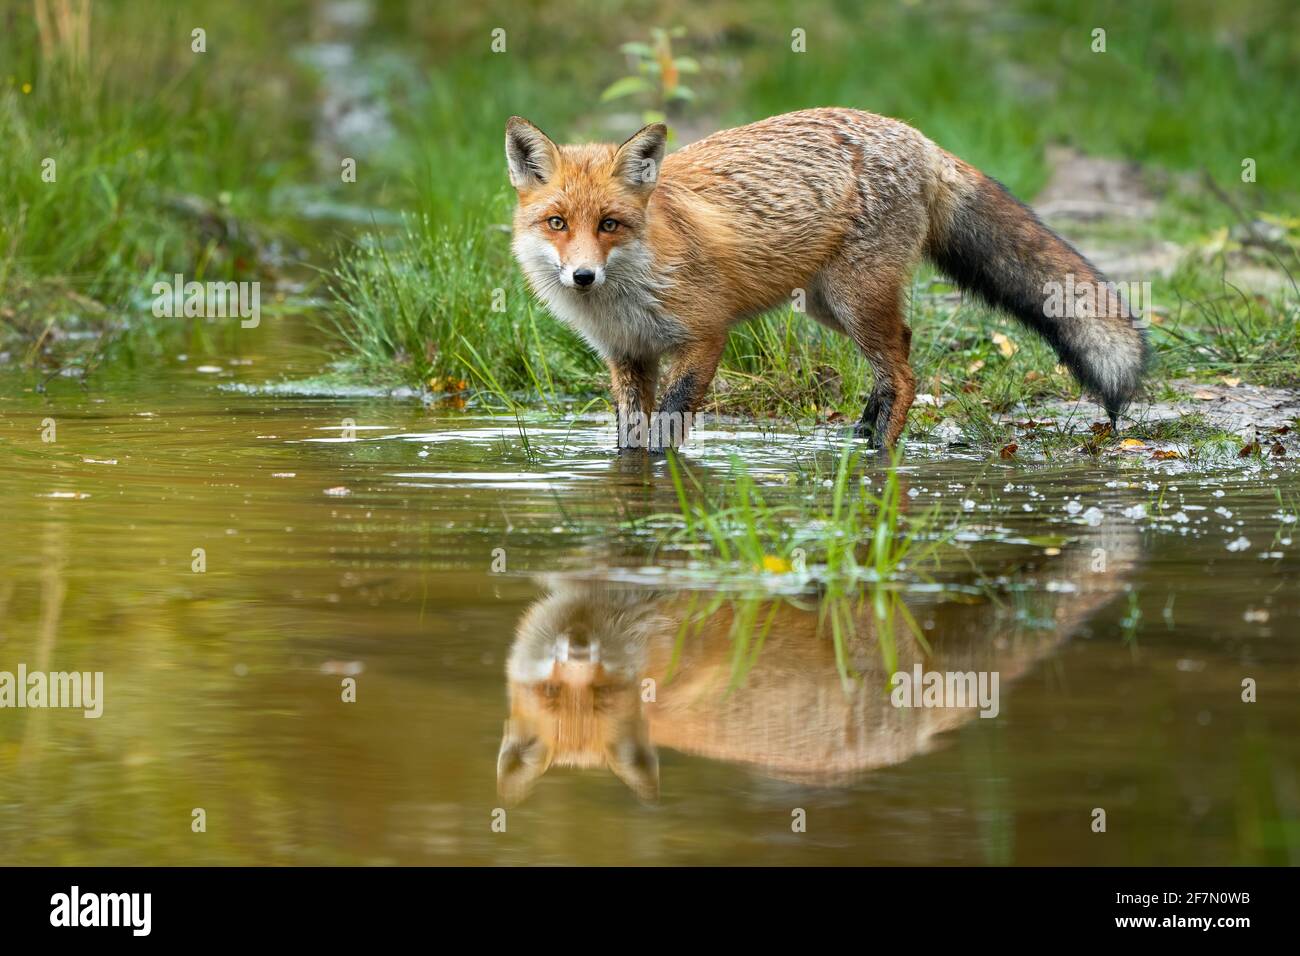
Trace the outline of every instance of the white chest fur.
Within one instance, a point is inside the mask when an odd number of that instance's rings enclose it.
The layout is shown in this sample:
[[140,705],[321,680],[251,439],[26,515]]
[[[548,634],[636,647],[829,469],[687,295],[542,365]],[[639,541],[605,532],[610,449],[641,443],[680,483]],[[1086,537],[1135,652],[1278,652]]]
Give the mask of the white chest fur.
[[630,357],[645,358],[656,357],[682,343],[687,336],[681,323],[663,309],[658,293],[664,288],[664,282],[655,273],[648,253],[626,248],[613,249],[605,265],[605,281],[598,287],[576,289],[565,286],[555,278],[559,265],[551,244],[531,239],[515,241],[515,252],[535,292],[554,315],[574,328],[604,358]]

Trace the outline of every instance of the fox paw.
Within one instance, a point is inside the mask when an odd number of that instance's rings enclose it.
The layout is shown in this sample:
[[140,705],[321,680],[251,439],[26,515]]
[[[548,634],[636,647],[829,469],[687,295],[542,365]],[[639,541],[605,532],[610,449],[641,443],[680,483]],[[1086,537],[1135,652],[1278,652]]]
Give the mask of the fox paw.
[[853,426],[853,433],[855,437],[867,440],[869,448],[878,449],[881,443],[880,413],[881,405],[879,398],[873,394],[869,399],[859,421]]
[[880,436],[878,431],[874,422],[860,421],[853,426],[853,433],[856,438],[865,439],[869,448],[874,450],[881,448]]

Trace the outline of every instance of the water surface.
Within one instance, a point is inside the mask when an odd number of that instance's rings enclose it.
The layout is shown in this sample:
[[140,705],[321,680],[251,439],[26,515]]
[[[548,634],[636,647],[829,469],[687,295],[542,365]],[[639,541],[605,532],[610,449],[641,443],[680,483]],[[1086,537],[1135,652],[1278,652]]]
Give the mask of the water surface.
[[[0,388],[0,501],[10,546],[0,553],[0,669],[104,671],[107,701],[98,721],[71,710],[0,710],[0,856],[12,863],[125,864],[399,863],[1220,864],[1300,862],[1300,565],[1294,533],[1300,480],[1290,462],[1228,462],[1196,472],[1134,460],[1002,461],[979,452],[912,446],[903,464],[910,508],[938,502],[962,512],[965,563],[947,565],[935,585],[890,589],[924,635],[880,623],[870,590],[845,598],[855,637],[837,650],[823,626],[825,594],[778,580],[783,597],[749,588],[719,592],[682,570],[691,559],[639,520],[676,507],[664,465],[610,455],[612,429],[591,417],[531,421],[527,454],[512,418],[363,394],[304,396],[262,385],[311,370],[313,355],[269,337],[237,360],[192,356],[32,391],[14,374]],[[733,455],[743,456],[774,498],[810,493],[788,475],[834,462],[839,435],[720,423],[698,434],[688,456],[701,475],[724,475]],[[892,708],[887,693],[889,647],[899,667],[1000,673],[999,712]],[[594,691],[591,640],[606,663],[655,682],[656,701],[629,700],[626,680]],[[563,715],[545,774],[497,760],[514,724],[519,759]],[[564,688],[507,678],[507,660],[553,675],[559,635],[568,643]],[[1092,832],[1093,809],[1106,809],[1107,832]],[[192,832],[193,809],[206,811],[207,832]],[[1257,702],[1242,702],[1244,679],[1257,682]],[[344,679],[356,680],[356,702],[341,700]]]

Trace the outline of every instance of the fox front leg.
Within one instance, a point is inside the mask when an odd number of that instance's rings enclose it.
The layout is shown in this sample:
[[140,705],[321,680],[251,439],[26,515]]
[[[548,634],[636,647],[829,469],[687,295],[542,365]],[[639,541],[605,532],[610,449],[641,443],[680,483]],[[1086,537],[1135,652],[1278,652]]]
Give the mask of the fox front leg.
[[658,413],[654,417],[651,428],[651,452],[662,452],[668,448],[679,446],[686,441],[693,415],[700,406],[716,372],[725,343],[725,337],[711,337],[684,346],[674,362]]
[[658,363],[657,359],[618,358],[610,360],[611,385],[616,411],[617,442],[619,451],[649,447],[650,411],[654,406]]

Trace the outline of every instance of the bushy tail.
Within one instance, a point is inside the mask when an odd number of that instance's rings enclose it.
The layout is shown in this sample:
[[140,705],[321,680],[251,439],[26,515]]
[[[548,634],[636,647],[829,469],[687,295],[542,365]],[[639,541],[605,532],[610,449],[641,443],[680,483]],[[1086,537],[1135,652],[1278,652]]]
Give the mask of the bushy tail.
[[1134,397],[1147,362],[1148,350],[1144,328],[1116,287],[1067,242],[1053,232],[1000,183],[944,152],[942,170],[932,201],[926,253],[932,262],[964,290],[977,294],[990,305],[1006,311],[1043,336],[1082,385],[1102,402],[1113,422]]

